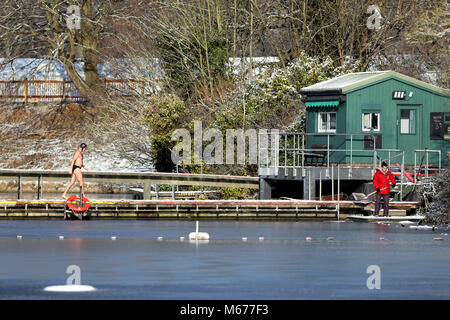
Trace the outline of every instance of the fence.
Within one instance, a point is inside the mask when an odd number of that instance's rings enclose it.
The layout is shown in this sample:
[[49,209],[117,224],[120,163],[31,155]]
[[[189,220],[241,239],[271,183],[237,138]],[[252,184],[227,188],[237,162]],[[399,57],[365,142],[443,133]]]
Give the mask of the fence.
[[[302,168],[308,165],[306,162],[308,158],[317,158],[321,159],[321,164],[330,169],[330,163],[347,163],[351,171],[355,163],[361,164],[365,163],[375,171],[378,159],[386,158],[389,163],[393,153],[396,156],[402,156],[402,150],[392,149],[376,149],[375,142],[372,143],[370,148],[365,149],[361,149],[361,145],[367,140],[367,135],[374,142],[376,136],[363,134],[331,134],[299,133],[290,133],[280,132],[275,134],[259,133],[259,168],[269,167],[294,168]],[[307,148],[306,137],[322,137],[324,144],[308,147]],[[268,143],[262,143],[263,139],[272,141],[270,148]]]
[[[153,183],[157,195],[159,191],[157,185],[174,185],[218,187],[223,188],[229,187],[234,188],[240,188],[259,189],[259,177],[204,174],[178,173],[150,172],[121,172],[89,171],[83,173],[83,181],[88,182],[111,183],[130,183],[143,185],[143,193],[144,199],[150,199],[152,193],[151,188]],[[8,169],[0,169],[0,181],[17,181],[18,189],[18,199],[21,199],[21,183],[24,181],[37,181],[38,197],[38,201],[41,197],[42,185],[44,180],[53,182],[58,181],[67,181],[71,177],[66,171],[46,170]]]
[[[0,80],[0,101],[8,102],[25,103],[54,102],[58,103],[67,102],[84,102],[88,100],[80,94],[72,81],[65,79],[41,80],[29,80],[25,79],[20,81]],[[109,92],[116,92],[122,96],[130,96],[133,94],[138,94],[150,96],[154,93],[154,88],[151,88],[143,81],[128,79],[102,79],[101,81]]]
[[[427,178],[431,175],[435,174],[440,172],[441,166],[441,150],[432,150],[426,149],[424,150],[414,150],[414,181],[417,181],[417,176],[423,176]],[[430,156],[434,158],[432,162],[438,163],[438,167],[430,166]],[[417,156],[419,155],[419,159],[422,153],[422,158],[419,165]],[[422,169],[422,164],[424,166]],[[437,160],[436,158],[437,155]]]

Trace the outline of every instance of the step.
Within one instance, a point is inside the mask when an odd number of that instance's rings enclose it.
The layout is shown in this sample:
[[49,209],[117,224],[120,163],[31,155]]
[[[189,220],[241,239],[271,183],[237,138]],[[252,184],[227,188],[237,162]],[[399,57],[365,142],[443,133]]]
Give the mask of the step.
[[351,216],[347,216],[346,220],[347,219],[356,222],[398,222],[407,221],[418,222],[424,219],[426,217],[417,215],[404,217],[405,216],[391,216],[391,215],[387,217],[373,216],[360,216],[355,215]]
[[[396,209],[389,209],[389,216],[406,216],[407,214],[406,210]],[[381,208],[379,212],[379,215],[384,215],[384,210]],[[370,209],[366,211],[369,211],[372,216],[375,210],[374,209]]]

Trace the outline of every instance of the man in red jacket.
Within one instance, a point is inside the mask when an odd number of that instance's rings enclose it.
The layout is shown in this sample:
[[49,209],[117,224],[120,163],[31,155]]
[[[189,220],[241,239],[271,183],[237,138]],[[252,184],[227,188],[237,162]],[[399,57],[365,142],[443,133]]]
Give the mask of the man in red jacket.
[[391,181],[394,188],[396,186],[396,182],[393,175],[388,169],[387,163],[383,162],[381,170],[377,169],[375,175],[374,173],[373,182],[374,186],[377,193],[376,194],[375,210],[374,214],[376,217],[379,213],[380,207],[380,202],[383,198],[383,205],[384,215],[389,216],[389,204],[390,184]]

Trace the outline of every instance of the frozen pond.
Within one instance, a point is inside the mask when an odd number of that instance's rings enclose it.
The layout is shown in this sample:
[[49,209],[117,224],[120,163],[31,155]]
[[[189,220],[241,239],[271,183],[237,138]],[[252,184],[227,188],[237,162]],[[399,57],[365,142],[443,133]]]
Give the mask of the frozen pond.
[[[195,229],[195,221],[84,221],[2,220],[0,224],[0,299],[226,299],[450,299],[450,249],[448,236],[441,231],[417,231],[393,222],[389,225],[372,223],[334,222],[200,221],[200,230],[210,233],[211,240],[206,244],[180,240]],[[81,284],[94,286],[97,291],[82,293],[53,293],[42,290],[47,286],[65,285],[68,277],[66,270],[69,265],[77,265],[81,271]],[[369,290],[366,283],[371,274],[367,273],[367,268],[372,265],[379,266],[381,288]],[[432,240],[442,236],[442,241]]]

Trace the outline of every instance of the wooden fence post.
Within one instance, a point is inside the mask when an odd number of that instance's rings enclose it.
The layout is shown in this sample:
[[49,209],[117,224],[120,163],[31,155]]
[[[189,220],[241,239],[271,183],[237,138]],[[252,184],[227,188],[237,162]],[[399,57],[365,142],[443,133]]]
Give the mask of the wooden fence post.
[[24,103],[27,104],[28,102],[28,82],[27,78],[25,78],[24,83]]
[[61,103],[66,102],[66,80],[67,79],[63,78],[62,83],[62,99]]

